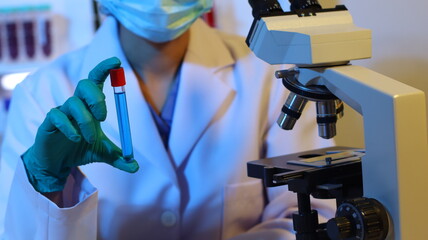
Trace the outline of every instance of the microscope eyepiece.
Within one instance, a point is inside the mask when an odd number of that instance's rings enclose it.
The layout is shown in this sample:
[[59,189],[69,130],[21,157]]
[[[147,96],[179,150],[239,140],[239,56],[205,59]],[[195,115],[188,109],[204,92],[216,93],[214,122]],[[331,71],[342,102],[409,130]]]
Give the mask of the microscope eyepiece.
[[278,1],[276,0],[248,0],[249,3],[252,8],[252,14],[255,19],[257,19],[261,16],[264,16],[277,13],[283,13],[283,11]]
[[289,0],[290,4],[290,9],[291,11],[307,9],[322,9],[321,5],[319,4],[318,0]]

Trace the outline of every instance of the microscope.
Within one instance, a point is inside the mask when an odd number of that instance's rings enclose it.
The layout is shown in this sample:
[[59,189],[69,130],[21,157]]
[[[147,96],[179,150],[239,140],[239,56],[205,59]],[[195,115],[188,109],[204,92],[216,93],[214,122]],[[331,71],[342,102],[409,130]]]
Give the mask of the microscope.
[[[323,9],[317,0],[291,0],[290,12],[284,12],[277,0],[249,0],[254,20],[246,42],[256,56],[270,64],[294,64],[294,68],[277,71],[276,76],[291,93],[287,98],[277,122],[282,129],[291,130],[298,121],[307,102],[315,101],[319,136],[328,139],[336,136],[336,122],[344,113],[344,102],[363,116],[365,149],[358,149],[346,147],[335,147],[252,161],[247,164],[248,176],[263,179],[265,187],[288,185],[289,190],[297,193],[298,211],[292,217],[297,240],[322,240],[326,239],[365,240],[418,240],[427,239],[428,192],[425,188],[428,183],[428,145],[425,97],[423,92],[364,67],[351,65],[349,61],[371,58],[371,31],[354,25],[352,17],[345,6],[339,5],[331,9]],[[336,199],[337,209],[335,217],[326,223],[319,223],[316,210],[311,209],[310,196],[321,199]]]

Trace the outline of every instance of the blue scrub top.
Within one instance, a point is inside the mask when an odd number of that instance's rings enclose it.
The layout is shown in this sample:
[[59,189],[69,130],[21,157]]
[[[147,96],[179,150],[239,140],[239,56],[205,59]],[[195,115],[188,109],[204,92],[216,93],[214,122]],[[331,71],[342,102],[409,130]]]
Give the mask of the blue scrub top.
[[175,107],[175,104],[178,92],[178,88],[180,80],[180,71],[178,71],[170,89],[163,107],[162,108],[160,114],[157,113],[149,103],[150,110],[157,127],[162,140],[166,149],[168,149],[168,142],[171,129],[173,116]]

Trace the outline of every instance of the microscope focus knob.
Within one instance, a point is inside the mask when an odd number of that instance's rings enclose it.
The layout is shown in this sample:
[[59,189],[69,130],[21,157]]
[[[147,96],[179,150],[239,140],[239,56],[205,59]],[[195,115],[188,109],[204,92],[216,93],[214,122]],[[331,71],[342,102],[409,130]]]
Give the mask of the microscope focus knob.
[[327,226],[327,228],[330,238],[334,240],[337,239],[346,239],[352,237],[354,233],[352,222],[346,217],[337,217],[328,221]]
[[388,233],[389,224],[387,212],[380,202],[374,199],[368,198],[358,198],[345,201],[338,207],[335,218],[329,220],[327,224],[327,233],[331,240],[339,240],[343,239],[350,240],[384,240]]

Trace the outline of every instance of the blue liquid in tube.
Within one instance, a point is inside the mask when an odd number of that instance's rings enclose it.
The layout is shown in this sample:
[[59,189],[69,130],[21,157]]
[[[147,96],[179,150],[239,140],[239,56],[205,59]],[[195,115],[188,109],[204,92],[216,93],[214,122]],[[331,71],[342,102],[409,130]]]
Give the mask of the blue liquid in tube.
[[115,97],[116,108],[119,127],[120,137],[123,156],[127,161],[133,160],[134,157],[133,152],[132,141],[131,137],[129,120],[127,106],[126,96],[125,92],[120,92],[118,93],[114,93]]

